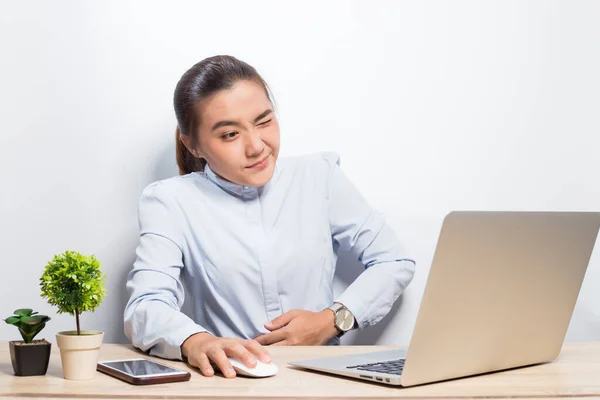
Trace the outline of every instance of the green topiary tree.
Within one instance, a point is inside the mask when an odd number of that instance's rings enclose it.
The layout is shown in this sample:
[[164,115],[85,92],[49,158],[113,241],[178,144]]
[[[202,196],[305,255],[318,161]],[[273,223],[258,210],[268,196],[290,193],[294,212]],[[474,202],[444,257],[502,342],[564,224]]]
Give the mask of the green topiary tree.
[[48,303],[58,307],[58,313],[68,313],[76,317],[77,335],[81,334],[79,315],[85,311],[94,311],[101,303],[106,293],[104,286],[106,276],[102,274],[99,261],[92,255],[85,255],[72,251],[66,251],[65,253],[57,255],[46,265],[45,270],[40,280],[40,284],[43,298],[47,298]]
[[45,315],[40,315],[31,309],[19,309],[14,311],[14,315],[4,320],[7,324],[11,324],[17,327],[25,343],[31,343],[36,335],[45,327],[46,322],[51,318]]

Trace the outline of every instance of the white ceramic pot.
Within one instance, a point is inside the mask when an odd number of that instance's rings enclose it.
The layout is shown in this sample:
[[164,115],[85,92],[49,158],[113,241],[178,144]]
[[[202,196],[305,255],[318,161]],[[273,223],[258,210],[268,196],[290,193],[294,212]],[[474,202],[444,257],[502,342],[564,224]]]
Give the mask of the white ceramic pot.
[[77,331],[67,331],[56,333],[57,344],[60,350],[64,378],[74,380],[83,380],[95,378],[98,359],[98,352],[103,340],[104,332],[100,331],[81,330],[81,335],[77,335]]

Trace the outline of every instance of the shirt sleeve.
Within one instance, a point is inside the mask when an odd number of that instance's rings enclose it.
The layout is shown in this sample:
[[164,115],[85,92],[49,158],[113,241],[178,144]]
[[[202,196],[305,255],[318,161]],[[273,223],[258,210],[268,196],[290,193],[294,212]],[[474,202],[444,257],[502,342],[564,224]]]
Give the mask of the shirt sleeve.
[[184,301],[184,288],[180,280],[180,273],[183,267],[183,236],[180,230],[176,228],[177,206],[169,193],[161,189],[160,183],[153,183],[145,189],[140,199],[139,208],[140,242],[137,248],[133,270],[129,273],[126,285],[130,296],[124,312],[125,333],[134,346],[152,355],[164,358],[182,360],[181,345],[189,336],[206,330],[180,311]]
[[360,328],[376,324],[389,312],[393,304],[412,280],[415,272],[415,261],[409,258],[393,230],[386,224],[382,215],[371,208],[367,202],[339,167],[339,157],[333,153],[325,153],[324,157],[329,166],[329,221],[333,240],[339,245],[339,250],[350,253],[364,265],[365,269],[357,278],[335,301],[344,304],[353,314]]

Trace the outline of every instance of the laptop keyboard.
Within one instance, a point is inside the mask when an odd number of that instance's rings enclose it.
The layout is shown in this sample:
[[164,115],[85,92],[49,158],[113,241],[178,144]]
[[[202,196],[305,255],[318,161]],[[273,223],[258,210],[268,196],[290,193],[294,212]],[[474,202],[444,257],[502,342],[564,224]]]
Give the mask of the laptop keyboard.
[[398,359],[394,360],[376,363],[364,364],[348,366],[346,368],[356,369],[362,371],[366,371],[384,373],[395,375],[401,375],[404,365],[406,359]]

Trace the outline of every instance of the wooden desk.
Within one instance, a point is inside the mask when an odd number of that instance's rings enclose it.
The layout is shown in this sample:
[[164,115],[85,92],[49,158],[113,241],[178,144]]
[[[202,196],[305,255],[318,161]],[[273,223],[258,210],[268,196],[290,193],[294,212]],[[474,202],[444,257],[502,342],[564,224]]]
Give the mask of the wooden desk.
[[[355,353],[386,349],[382,346],[303,347],[271,347],[270,352],[280,371],[275,377],[261,379],[237,378],[229,380],[219,376],[207,378],[180,362],[160,361],[192,372],[192,379],[187,382],[146,386],[133,386],[98,372],[95,379],[87,381],[70,381],[63,379],[58,349],[54,344],[47,376],[36,377],[17,377],[13,374],[7,342],[0,342],[0,398],[22,397],[103,399],[110,398],[148,399],[163,398],[200,398],[204,397],[224,399],[273,398],[300,399],[309,398],[364,399],[408,397],[421,399],[434,398],[454,399],[459,398],[533,398],[537,399],[554,398],[600,398],[600,343],[566,343],[557,362],[553,363],[410,388],[399,388],[299,370],[286,366],[288,361],[321,356]],[[106,344],[101,348],[100,360],[120,359],[139,356],[141,354],[128,346]]]

